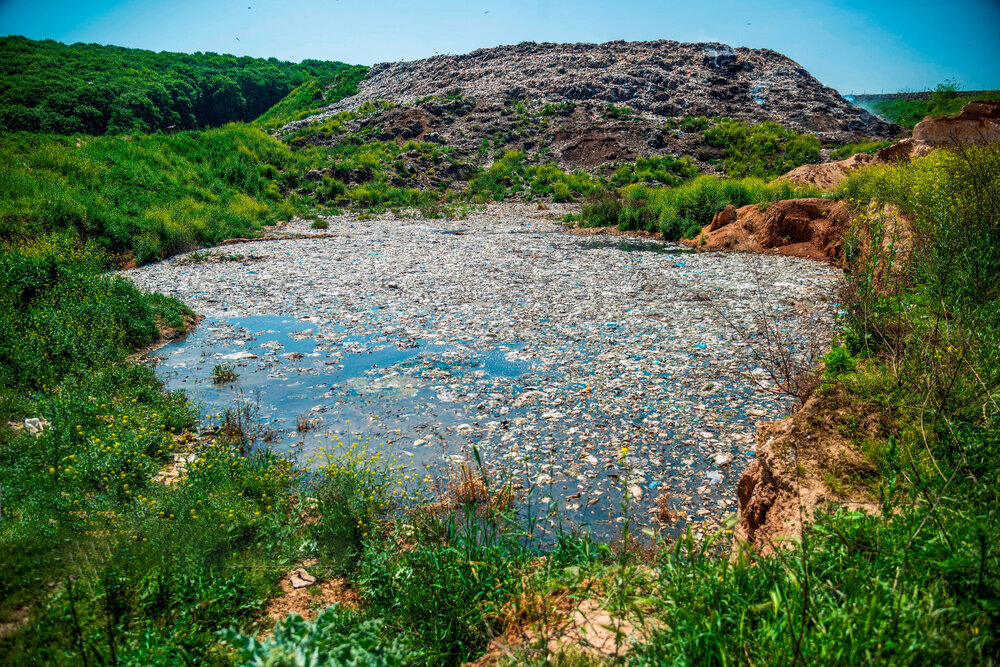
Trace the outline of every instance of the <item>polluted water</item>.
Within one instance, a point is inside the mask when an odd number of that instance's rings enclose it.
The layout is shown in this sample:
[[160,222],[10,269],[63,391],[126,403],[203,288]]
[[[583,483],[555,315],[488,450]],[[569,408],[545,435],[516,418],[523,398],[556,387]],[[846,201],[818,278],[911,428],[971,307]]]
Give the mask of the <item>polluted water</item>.
[[[183,390],[201,406],[206,426],[236,400],[252,401],[273,449],[306,461],[321,447],[345,447],[357,441],[402,463],[418,478],[443,479],[461,463],[475,463],[474,447],[492,479],[508,479],[520,490],[519,501],[546,517],[547,527],[579,528],[605,538],[620,530],[625,498],[635,524],[707,532],[736,511],[735,484],[755,453],[755,422],[785,416],[794,403],[780,389],[773,358],[804,367],[826,346],[839,307],[834,298],[840,274],[833,267],[798,258],[691,252],[677,244],[571,234],[554,218],[562,213],[508,204],[485,208],[446,228],[437,220],[382,215],[363,220],[346,215],[327,218],[328,229],[313,238],[307,221],[292,221],[281,231],[302,236],[242,244],[219,259],[181,257],[123,272],[141,287],[179,297],[205,318],[191,334],[154,352],[157,372],[168,388]],[[231,384],[212,381],[215,366],[230,367],[237,376]]]

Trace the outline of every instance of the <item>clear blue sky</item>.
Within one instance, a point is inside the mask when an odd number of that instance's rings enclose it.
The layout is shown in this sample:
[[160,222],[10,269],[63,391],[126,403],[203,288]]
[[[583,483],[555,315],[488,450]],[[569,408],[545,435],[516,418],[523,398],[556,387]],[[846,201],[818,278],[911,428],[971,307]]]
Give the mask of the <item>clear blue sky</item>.
[[118,2],[21,0],[0,0],[0,34],[21,34],[34,39],[49,38],[68,43],[89,42],[183,52],[210,51],[297,61],[306,58],[329,59],[361,64],[432,56],[436,53],[462,53],[478,48],[525,41],[584,42],[660,39],[724,42],[731,45],[774,49],[799,62],[824,83],[845,93],[927,89],[950,77],[965,89],[1000,88],[1000,0],[776,0],[768,3],[751,0],[626,0],[600,2],[593,0],[473,0],[465,3],[446,0],[287,0],[135,0]]

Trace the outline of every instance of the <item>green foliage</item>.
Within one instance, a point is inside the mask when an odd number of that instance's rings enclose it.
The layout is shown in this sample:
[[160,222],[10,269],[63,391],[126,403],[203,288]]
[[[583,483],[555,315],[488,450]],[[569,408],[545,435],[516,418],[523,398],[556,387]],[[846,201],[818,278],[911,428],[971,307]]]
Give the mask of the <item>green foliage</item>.
[[715,214],[727,205],[740,206],[814,194],[812,190],[795,187],[785,181],[768,184],[759,179],[749,178],[740,180],[724,179],[712,176],[702,176],[676,187],[649,187],[639,184],[627,186],[617,195],[607,193],[584,207],[580,219],[581,226],[604,226],[615,225],[624,230],[639,230],[656,232],[671,240],[693,236],[712,220]]
[[856,362],[847,349],[841,346],[834,346],[828,354],[823,359],[826,374],[830,377],[835,377],[854,370]]
[[868,106],[875,113],[889,121],[898,124],[909,131],[926,116],[950,115],[958,112],[972,99],[1000,100],[1000,90],[983,91],[974,98],[958,95],[957,86],[947,82],[938,86],[928,99],[908,99],[904,97],[893,99],[872,101]]
[[368,68],[363,66],[350,66],[344,65],[340,70],[322,77],[311,78],[294,89],[285,97],[257,118],[256,122],[268,128],[277,128],[295,120],[299,120],[320,111],[326,106],[357,93],[357,85],[367,74]]
[[468,192],[473,202],[482,203],[490,201],[501,201],[508,196],[526,191],[534,195],[552,195],[555,201],[572,201],[578,196],[596,192],[600,187],[600,183],[586,172],[578,171],[566,173],[553,164],[525,165],[523,151],[507,151],[502,158],[497,160],[487,169],[479,172],[470,181]]
[[632,117],[633,111],[630,107],[624,106],[616,106],[612,104],[608,104],[604,111],[604,118],[614,119]]
[[672,118],[667,120],[666,127],[670,129],[679,129],[684,132],[696,133],[703,132],[711,126],[712,122],[707,118],[703,116],[687,116],[680,119]]
[[671,155],[640,157],[633,162],[618,165],[608,180],[609,184],[614,187],[621,187],[636,183],[656,182],[670,186],[680,185],[683,181],[693,178],[699,174],[699,170],[688,155],[678,158]]
[[868,154],[872,154],[884,147],[892,145],[893,141],[873,141],[869,142],[864,142],[839,146],[830,153],[830,160],[834,161],[848,158],[855,154],[861,153]]
[[[306,60],[298,64],[283,61],[207,53],[188,54],[157,52],[93,44],[66,45],[49,40],[35,41],[17,36],[0,37],[0,75],[6,84],[0,88],[0,131],[32,131],[102,135],[191,129],[253,119],[263,114],[295,88],[315,78],[326,88],[324,99],[329,101],[352,94],[367,68],[334,62]],[[303,105],[289,102],[274,114],[295,112]]]
[[387,667],[406,664],[410,657],[398,637],[390,641],[383,640],[384,632],[381,622],[375,621],[356,622],[354,613],[334,605],[321,612],[311,623],[294,613],[278,623],[271,634],[259,641],[253,634],[244,634],[231,630],[218,633],[238,650],[241,664],[251,667],[264,667],[278,665],[290,667],[319,667],[329,665],[349,665],[361,667]]
[[158,338],[157,319],[183,329],[183,315],[191,312],[176,300],[144,295],[123,278],[102,274],[108,258],[91,244],[80,245],[66,236],[56,236],[0,253],[0,384],[8,388],[40,389],[58,384],[62,378],[91,364],[100,365],[111,364],[121,359],[122,350],[145,346]]
[[722,149],[724,153],[723,166],[727,175],[734,178],[752,176],[764,178],[775,177],[803,164],[818,162],[820,157],[820,143],[818,138],[812,134],[796,132],[777,123],[768,121],[751,126],[738,120],[723,119],[715,125],[704,132],[703,139],[707,145]]
[[225,384],[233,382],[240,376],[236,371],[234,366],[230,363],[228,363],[215,365],[212,370],[212,379],[215,384]]
[[575,107],[574,103],[570,101],[563,101],[565,102],[551,103],[546,103],[540,112],[541,116],[567,115],[573,111]]
[[0,429],[0,466],[4,471],[3,519],[0,523],[0,559],[7,574],[0,585],[0,617],[26,605],[31,609],[30,630],[0,638],[0,654],[23,664],[65,660],[124,663],[162,660],[181,651],[198,657],[212,641],[220,618],[238,622],[254,618],[275,582],[253,566],[256,558],[277,559],[287,546],[282,538],[285,524],[274,516],[279,492],[291,484],[288,463],[265,454],[245,455],[240,442],[213,439],[187,467],[185,479],[171,487],[152,479],[170,459],[175,437],[195,416],[183,395],[164,394],[151,369],[129,363],[126,355],[158,338],[159,322],[183,329],[183,316],[192,313],[174,299],[142,293],[126,280],[103,273],[108,258],[92,245],[64,236],[51,236],[29,244],[5,248],[0,257],[0,423],[36,416],[44,418],[49,426],[36,437],[24,430]]
[[326,139],[335,136],[342,135],[346,125],[349,121],[376,113],[377,112],[394,107],[392,103],[382,100],[366,100],[361,106],[354,110],[336,113],[324,118],[313,121],[305,127],[287,133],[282,136],[284,140],[294,146],[310,145],[316,136]]
[[27,239],[51,232],[68,232],[93,241],[115,255],[131,253],[139,264],[231,237],[248,235],[263,225],[292,217],[296,208],[280,194],[285,176],[305,169],[299,156],[261,130],[247,126],[233,125],[201,133],[185,132],[174,135],[146,135],[127,140],[115,137],[60,137],[20,133],[0,136],[0,239]]
[[973,541],[966,555],[931,546],[936,540],[909,541],[920,522],[920,514],[904,509],[903,515],[886,519],[845,512],[820,517],[804,537],[802,545],[751,564],[745,556],[732,560],[685,537],[662,555],[658,571],[659,590],[652,598],[661,627],[646,644],[639,645],[632,662],[638,665],[681,664],[726,664],[730,656],[740,655],[746,662],[768,664],[987,664],[997,647],[997,633],[988,629],[995,614],[962,593],[977,575],[961,571],[958,560],[978,571],[976,557],[982,553]]

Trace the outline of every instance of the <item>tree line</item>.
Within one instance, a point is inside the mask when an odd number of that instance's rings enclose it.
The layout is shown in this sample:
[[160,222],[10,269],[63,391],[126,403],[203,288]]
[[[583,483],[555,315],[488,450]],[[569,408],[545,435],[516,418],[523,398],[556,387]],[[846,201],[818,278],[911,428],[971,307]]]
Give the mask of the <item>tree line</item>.
[[80,133],[98,135],[195,129],[237,121],[253,121],[298,86],[313,79],[336,90],[340,97],[352,94],[368,68],[331,61],[305,60],[300,63],[213,53],[185,54],[81,43],[68,45],[51,40],[36,41],[19,36],[0,37],[0,131],[35,131],[65,134]]

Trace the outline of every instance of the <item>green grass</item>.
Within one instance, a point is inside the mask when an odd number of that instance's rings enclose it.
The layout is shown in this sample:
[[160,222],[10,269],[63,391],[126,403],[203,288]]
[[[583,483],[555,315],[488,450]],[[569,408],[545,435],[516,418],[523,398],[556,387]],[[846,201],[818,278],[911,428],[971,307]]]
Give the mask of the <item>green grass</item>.
[[256,128],[239,124],[204,132],[138,136],[131,138],[11,134],[0,137],[0,239],[13,240],[35,238],[47,232],[69,232],[91,240],[115,255],[131,254],[139,264],[231,237],[249,235],[263,225],[290,218],[298,209],[283,191],[298,179],[298,173],[304,170],[300,158],[287,147]]
[[301,119],[318,112],[328,105],[355,94],[359,82],[365,78],[368,68],[363,66],[346,66],[341,72],[323,77],[313,77],[298,86],[282,99],[255,120],[266,128],[278,128],[290,122]]
[[820,141],[814,134],[797,132],[770,121],[751,125],[736,120],[723,119],[704,131],[703,140],[707,145],[724,150],[722,166],[727,176],[734,178],[748,177],[773,178],[803,164],[818,162],[820,157]]
[[658,233],[670,240],[694,236],[705,225],[709,224],[716,213],[727,205],[742,206],[751,204],[805,196],[816,196],[816,190],[795,187],[785,182],[768,183],[757,178],[725,179],[712,176],[701,176],[676,187],[650,187],[639,184],[627,186],[616,193],[606,192],[584,207],[576,222],[582,226],[615,226],[623,230],[640,230]]
[[877,101],[871,104],[872,111],[882,117],[901,126],[905,129],[910,130],[926,116],[952,115],[958,112],[969,102],[975,99],[1000,100],[1000,91],[996,90],[986,91],[974,98],[949,95],[947,91],[939,92],[928,99],[894,99]]

